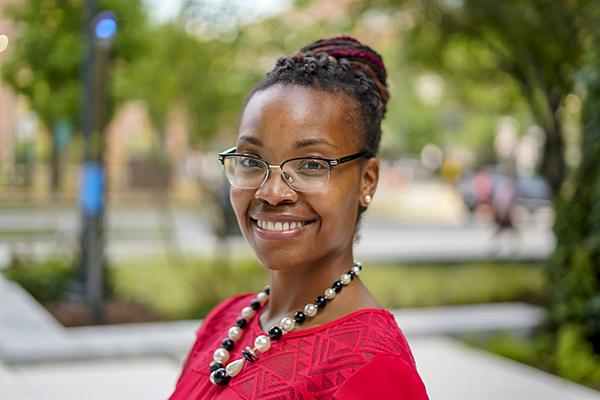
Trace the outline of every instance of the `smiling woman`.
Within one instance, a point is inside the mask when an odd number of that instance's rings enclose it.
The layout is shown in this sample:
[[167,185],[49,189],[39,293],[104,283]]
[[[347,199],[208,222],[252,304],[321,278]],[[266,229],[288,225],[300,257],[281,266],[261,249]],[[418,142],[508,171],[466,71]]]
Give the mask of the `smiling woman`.
[[391,313],[382,308],[359,279],[363,265],[353,258],[353,241],[361,215],[367,208],[375,192],[379,176],[378,146],[388,97],[385,68],[381,58],[374,50],[351,37],[344,36],[316,41],[290,57],[279,59],[275,67],[247,98],[242,111],[236,146],[218,155],[231,186],[230,196],[241,231],[262,265],[269,270],[270,285],[257,294],[243,294],[227,299],[213,309],[197,332],[197,338],[185,362],[171,400],[228,399],[427,399],[426,390],[418,374],[409,345]]

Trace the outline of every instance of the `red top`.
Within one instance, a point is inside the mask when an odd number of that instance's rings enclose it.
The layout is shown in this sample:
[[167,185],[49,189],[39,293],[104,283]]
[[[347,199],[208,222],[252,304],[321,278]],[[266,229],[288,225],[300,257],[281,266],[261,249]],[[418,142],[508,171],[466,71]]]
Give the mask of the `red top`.
[[[272,342],[272,347],[264,353],[258,353],[258,359],[253,363],[246,362],[242,371],[225,386],[216,386],[209,382],[209,367],[213,353],[217,349],[243,308],[254,298],[255,294],[243,294],[225,300],[212,310],[196,333],[197,338],[185,362],[174,392],[168,400],[201,400],[208,399],[231,400],[288,400],[331,399],[344,400],[375,399],[428,400],[426,389],[416,369],[414,359],[404,335],[390,312],[382,309],[363,309],[322,325],[285,334],[281,340]],[[230,361],[241,358],[241,350],[252,345],[255,338],[264,333],[258,322],[259,311],[246,328],[242,338],[231,352]]]

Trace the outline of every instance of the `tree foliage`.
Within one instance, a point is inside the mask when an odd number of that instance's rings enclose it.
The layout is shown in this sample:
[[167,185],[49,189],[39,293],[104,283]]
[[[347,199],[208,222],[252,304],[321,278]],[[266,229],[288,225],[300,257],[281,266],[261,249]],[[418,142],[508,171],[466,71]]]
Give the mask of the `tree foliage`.
[[[66,120],[73,126],[78,126],[82,96],[82,62],[85,49],[82,38],[84,1],[79,0],[27,0],[6,6],[6,15],[18,23],[18,34],[13,54],[3,67],[3,74],[8,83],[18,92],[25,96],[48,130],[52,130],[58,120]],[[117,16],[119,28],[114,47],[114,56],[121,61],[121,66],[143,54],[143,42],[146,20],[140,0],[101,0],[99,4],[99,10],[113,10]],[[113,92],[110,100],[117,100]]]
[[573,75],[582,66],[583,46],[586,37],[581,25],[582,11],[591,0],[562,1],[542,0],[514,0],[501,2],[492,0],[427,0],[418,2],[407,0],[372,1],[375,5],[391,7],[409,14],[414,24],[405,41],[409,55],[409,60],[449,74],[465,76],[484,85],[491,80],[497,80],[499,76],[509,77],[516,86],[527,105],[534,120],[545,132],[544,152],[540,168],[541,172],[549,181],[556,194],[559,190],[566,173],[562,124],[559,111],[567,95],[573,91]]
[[600,19],[600,7],[588,7],[585,22],[589,30],[585,67],[578,74],[579,81],[585,90],[585,97],[582,114],[582,159],[577,169],[567,182],[557,205],[557,219],[554,230],[558,239],[557,248],[550,264],[549,276],[550,280],[550,320],[552,329],[560,333],[568,327],[575,332],[580,332],[579,340],[588,343],[597,355],[595,362],[596,373],[600,365],[600,44],[600,35],[596,28]]

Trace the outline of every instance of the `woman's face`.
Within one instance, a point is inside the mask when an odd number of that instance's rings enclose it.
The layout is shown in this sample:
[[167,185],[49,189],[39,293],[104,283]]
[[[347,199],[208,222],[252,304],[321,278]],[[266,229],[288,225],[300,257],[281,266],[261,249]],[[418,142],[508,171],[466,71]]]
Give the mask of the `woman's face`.
[[[373,195],[378,177],[378,160],[361,158],[333,168],[329,182],[321,191],[314,193],[295,192],[283,180],[279,168],[272,169],[268,180],[258,189],[231,188],[230,197],[241,231],[263,265],[272,270],[285,270],[335,259],[351,253],[358,206],[365,205],[363,197],[367,194]],[[335,94],[295,85],[275,85],[254,94],[247,104],[241,119],[237,144],[237,152],[258,156],[271,164],[278,164],[293,157],[318,156],[329,158],[338,158],[356,153],[362,149],[361,143],[352,123],[353,115],[358,115],[357,103],[345,94]],[[278,223],[289,230],[278,231]]]

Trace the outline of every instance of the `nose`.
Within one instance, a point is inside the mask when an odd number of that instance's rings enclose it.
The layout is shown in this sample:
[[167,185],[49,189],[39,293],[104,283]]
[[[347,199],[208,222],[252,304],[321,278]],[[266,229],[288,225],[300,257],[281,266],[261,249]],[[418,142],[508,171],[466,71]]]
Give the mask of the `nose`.
[[280,167],[275,166],[270,168],[274,171],[270,171],[267,180],[255,191],[255,198],[266,202],[272,205],[276,205],[287,202],[288,203],[293,203],[297,201],[297,192],[292,189],[284,180],[283,172]]

